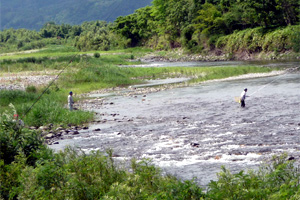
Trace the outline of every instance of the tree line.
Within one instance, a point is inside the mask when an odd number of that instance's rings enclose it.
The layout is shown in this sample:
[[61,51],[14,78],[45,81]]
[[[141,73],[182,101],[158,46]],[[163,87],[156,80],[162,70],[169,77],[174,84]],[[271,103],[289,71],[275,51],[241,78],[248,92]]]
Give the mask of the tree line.
[[[7,29],[0,32],[0,47],[3,49],[14,49],[25,50],[35,48],[40,48],[49,44],[54,44],[69,43],[81,50],[108,50],[114,48],[122,48],[140,46],[145,46],[160,50],[179,47],[183,47],[193,52],[201,52],[215,49],[223,45],[217,45],[223,41],[226,36],[236,34],[241,31],[250,30],[257,30],[248,32],[247,40],[252,39],[252,43],[256,35],[266,40],[267,33],[278,34],[286,43],[285,48],[289,49],[298,50],[297,43],[300,42],[299,24],[300,12],[299,0],[258,0],[258,1],[246,0],[153,0],[152,5],[138,9],[132,14],[125,16],[118,17],[113,23],[108,23],[104,21],[99,21],[85,22],[80,25],[56,24],[53,22],[46,23],[39,31],[32,31],[24,29]],[[262,47],[256,49],[257,51],[262,50]],[[282,30],[288,27],[287,32]],[[265,44],[265,46],[270,46],[270,44]],[[275,46],[277,50],[281,48]]]

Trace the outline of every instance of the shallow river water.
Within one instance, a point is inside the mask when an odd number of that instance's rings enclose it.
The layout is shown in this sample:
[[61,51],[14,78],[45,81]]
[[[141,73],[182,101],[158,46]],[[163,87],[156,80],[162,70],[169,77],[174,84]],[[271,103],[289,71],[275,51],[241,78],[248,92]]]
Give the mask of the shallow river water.
[[[96,111],[101,121],[106,120],[106,122],[91,124],[88,130],[81,131],[79,135],[65,137],[59,144],[50,146],[56,150],[61,150],[67,145],[73,145],[86,151],[97,150],[104,151],[109,148],[114,149],[114,157],[119,160],[150,158],[155,165],[160,167],[166,173],[170,173],[182,179],[190,179],[195,178],[199,185],[205,187],[210,181],[218,179],[216,173],[220,171],[222,164],[233,172],[239,172],[240,170],[255,169],[264,161],[268,160],[273,155],[277,155],[286,152],[297,160],[300,160],[300,75],[299,71],[271,77],[224,81],[219,81],[199,84],[195,86],[172,89],[149,94],[125,97],[121,96],[114,96],[106,98],[105,103],[102,108]],[[246,108],[241,108],[239,103],[234,101],[234,97],[239,96],[244,87],[248,87],[248,95],[253,94],[246,99]],[[95,131],[98,127],[102,131]]]

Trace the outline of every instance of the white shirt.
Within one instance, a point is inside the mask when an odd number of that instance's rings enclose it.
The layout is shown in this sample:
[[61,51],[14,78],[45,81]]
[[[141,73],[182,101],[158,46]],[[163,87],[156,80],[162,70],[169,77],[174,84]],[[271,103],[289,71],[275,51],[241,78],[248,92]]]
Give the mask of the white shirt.
[[245,100],[246,96],[246,91],[243,91],[241,94],[241,100]]
[[73,95],[69,95],[68,98],[68,105],[73,105],[74,103],[72,96]]

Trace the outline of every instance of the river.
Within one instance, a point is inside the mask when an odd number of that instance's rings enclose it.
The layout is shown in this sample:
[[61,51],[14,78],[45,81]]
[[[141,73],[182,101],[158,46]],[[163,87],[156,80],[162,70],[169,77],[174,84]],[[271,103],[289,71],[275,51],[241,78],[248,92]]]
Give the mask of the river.
[[[298,161],[300,157],[300,75],[299,70],[277,76],[236,80],[208,82],[188,87],[177,88],[144,95],[128,96],[114,96],[106,97],[103,106],[99,109],[94,109],[101,122],[90,124],[89,129],[80,131],[80,135],[67,136],[57,144],[49,146],[58,151],[69,145],[78,147],[87,152],[94,150],[104,151],[109,148],[113,149],[115,159],[126,162],[132,158],[142,159],[147,158],[151,159],[153,164],[161,168],[164,173],[169,173],[183,179],[190,179],[195,178],[198,184],[204,187],[212,180],[216,180],[222,165],[227,167],[231,172],[239,172],[240,170],[255,169],[274,155],[279,155],[284,152]],[[249,89],[246,101],[246,108],[241,108],[239,103],[234,101],[234,97],[239,96],[245,86]],[[299,62],[289,62],[282,65],[292,67],[299,66]],[[269,66],[277,65],[273,63],[262,63]]]

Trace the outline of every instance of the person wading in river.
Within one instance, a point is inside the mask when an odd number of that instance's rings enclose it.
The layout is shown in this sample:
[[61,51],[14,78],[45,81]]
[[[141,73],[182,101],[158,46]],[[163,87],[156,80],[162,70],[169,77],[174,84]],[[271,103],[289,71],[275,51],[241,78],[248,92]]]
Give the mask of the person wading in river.
[[246,96],[247,88],[245,88],[243,92],[242,91],[240,99],[241,103],[241,107],[245,107],[245,101],[246,97],[250,97],[248,96]]
[[72,91],[69,92],[68,101],[68,105],[71,112],[73,109],[73,105],[74,103],[72,95],[73,95]]

